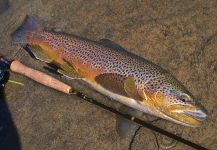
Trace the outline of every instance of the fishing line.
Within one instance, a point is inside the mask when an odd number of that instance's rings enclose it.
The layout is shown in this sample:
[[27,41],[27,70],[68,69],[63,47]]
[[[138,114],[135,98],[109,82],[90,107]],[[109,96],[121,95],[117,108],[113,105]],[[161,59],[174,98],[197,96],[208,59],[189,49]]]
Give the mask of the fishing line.
[[20,82],[13,80],[8,80],[9,83],[11,83],[19,85],[24,86],[24,84]]
[[133,136],[131,142],[130,140],[129,148],[127,149],[132,150],[132,147],[135,140],[137,134],[142,126],[139,126],[136,130]]
[[143,121],[139,119],[134,117],[127,114],[124,114],[116,110],[115,109],[105,105],[93,99],[88,97],[82,93],[78,92],[77,91],[76,96],[77,96],[82,99],[88,102],[98,106],[106,110],[121,116],[138,124],[144,127],[159,133],[164,135],[168,137],[178,141],[191,147],[200,150],[208,150],[208,149],[190,141],[183,138],[179,136],[162,129],[151,124],[145,121]]

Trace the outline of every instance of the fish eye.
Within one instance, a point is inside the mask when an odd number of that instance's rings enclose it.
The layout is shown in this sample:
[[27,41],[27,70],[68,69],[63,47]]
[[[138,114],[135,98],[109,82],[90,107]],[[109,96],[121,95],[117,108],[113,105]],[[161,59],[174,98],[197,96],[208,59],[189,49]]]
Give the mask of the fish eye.
[[184,93],[182,93],[181,95],[180,93],[179,99],[183,102],[188,102],[192,101],[190,96]]

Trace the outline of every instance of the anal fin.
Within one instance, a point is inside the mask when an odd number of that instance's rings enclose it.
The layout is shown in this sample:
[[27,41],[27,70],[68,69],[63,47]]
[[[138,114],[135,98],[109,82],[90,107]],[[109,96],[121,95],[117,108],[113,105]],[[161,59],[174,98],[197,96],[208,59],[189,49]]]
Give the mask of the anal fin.
[[48,63],[51,63],[53,60],[51,58],[50,59],[48,55],[46,55],[41,47],[37,45],[28,45],[28,47],[27,47],[32,54],[34,55],[35,59]]

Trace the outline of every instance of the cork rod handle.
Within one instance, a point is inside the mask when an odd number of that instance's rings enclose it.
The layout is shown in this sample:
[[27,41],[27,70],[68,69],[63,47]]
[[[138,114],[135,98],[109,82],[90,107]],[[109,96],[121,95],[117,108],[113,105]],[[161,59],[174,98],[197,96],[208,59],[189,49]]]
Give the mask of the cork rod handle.
[[68,94],[70,94],[72,92],[72,88],[68,85],[48,75],[44,73],[34,69],[28,67],[16,60],[13,60],[10,66],[10,70],[17,73],[21,74],[31,79],[44,85],[52,88],[65,93]]

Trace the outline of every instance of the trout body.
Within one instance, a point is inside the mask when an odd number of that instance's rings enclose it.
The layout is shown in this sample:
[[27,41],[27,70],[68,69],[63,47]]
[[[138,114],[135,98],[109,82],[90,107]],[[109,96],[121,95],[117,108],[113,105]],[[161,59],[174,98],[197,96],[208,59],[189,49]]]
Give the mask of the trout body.
[[87,82],[95,89],[99,92],[116,100],[123,104],[140,111],[162,118],[184,125],[195,127],[200,125],[202,121],[206,118],[206,111],[184,87],[181,83],[174,78],[171,74],[153,63],[126,50],[114,42],[104,39],[97,42],[81,38],[43,30],[39,28],[37,21],[32,18],[27,18],[25,22],[12,36],[14,42],[28,43],[35,52],[36,57],[44,61],[55,64],[60,68],[59,72],[69,77],[74,78],[74,74],[78,75],[82,79]]

